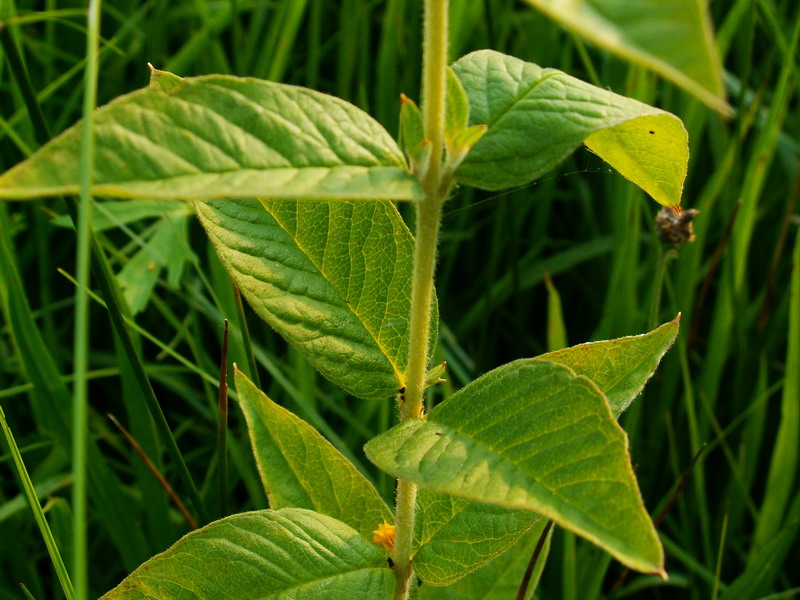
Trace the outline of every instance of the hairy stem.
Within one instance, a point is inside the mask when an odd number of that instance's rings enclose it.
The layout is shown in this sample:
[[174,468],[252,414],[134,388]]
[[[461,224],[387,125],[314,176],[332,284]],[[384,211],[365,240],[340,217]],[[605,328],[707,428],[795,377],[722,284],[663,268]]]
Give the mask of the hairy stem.
[[[448,0],[425,0],[423,56],[422,107],[425,136],[431,145],[431,164],[422,182],[426,197],[417,205],[417,219],[410,322],[410,337],[406,389],[400,408],[401,421],[420,416],[423,405],[424,381],[428,360],[429,328],[433,295],[437,245],[442,203],[448,186],[441,183],[441,162],[444,139],[448,22]],[[416,485],[404,479],[398,479],[396,509],[396,535],[394,551],[394,565],[396,580],[395,600],[406,600],[413,575],[411,555],[416,504]]]

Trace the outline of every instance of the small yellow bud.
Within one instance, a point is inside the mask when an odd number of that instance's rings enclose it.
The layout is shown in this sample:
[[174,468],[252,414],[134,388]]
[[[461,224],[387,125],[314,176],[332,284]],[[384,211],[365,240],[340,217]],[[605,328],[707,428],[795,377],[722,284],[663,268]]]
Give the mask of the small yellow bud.
[[385,522],[378,525],[378,529],[374,531],[374,542],[379,545],[382,546],[388,550],[390,554],[393,553],[396,529],[396,525],[390,525]]

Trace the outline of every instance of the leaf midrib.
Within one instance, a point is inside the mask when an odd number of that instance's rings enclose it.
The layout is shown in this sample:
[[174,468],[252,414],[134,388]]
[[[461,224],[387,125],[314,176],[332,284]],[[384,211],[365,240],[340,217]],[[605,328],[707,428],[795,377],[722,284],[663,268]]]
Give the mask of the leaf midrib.
[[[392,367],[399,390],[405,383],[405,375],[398,370],[398,366],[386,351],[384,347],[379,341],[375,334],[357,312],[353,309],[352,304],[343,296],[341,291],[329,278],[323,269],[307,250],[289,230],[285,225],[266,205],[264,201],[260,201],[261,204],[274,220],[281,229],[296,245],[306,258],[317,270],[320,275],[336,293],[337,297],[342,301],[342,305],[356,318],[358,322],[367,333],[388,363]],[[326,249],[328,244],[328,238],[326,234]]]

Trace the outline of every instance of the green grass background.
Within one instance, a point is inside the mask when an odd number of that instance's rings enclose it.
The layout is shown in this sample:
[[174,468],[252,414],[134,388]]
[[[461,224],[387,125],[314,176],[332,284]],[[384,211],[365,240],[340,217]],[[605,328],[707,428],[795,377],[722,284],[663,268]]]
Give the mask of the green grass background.
[[[800,480],[797,467],[800,403],[800,257],[794,251],[798,233],[800,62],[791,42],[800,14],[795,0],[734,0],[710,3],[731,102],[738,114],[727,122],[662,79],[587,45],[523,4],[510,0],[452,0],[451,59],[486,46],[568,73],[672,111],[683,119],[690,134],[691,160],[682,206],[697,208],[696,239],[666,264],[658,322],[682,313],[682,334],[642,396],[623,418],[646,505],[656,515],[680,487],[660,527],[667,554],[668,582],[631,574],[618,592],[611,592],[622,570],[597,549],[558,532],[538,594],[542,599],[670,598],[739,600],[800,597]],[[549,271],[560,296],[569,344],[644,332],[652,327],[651,304],[665,263],[651,225],[659,207],[586,150],[579,150],[556,171],[526,188],[498,194],[462,190],[446,205],[437,284],[442,322],[438,358],[448,360],[448,381],[435,392],[439,398],[495,366],[547,350],[548,297],[543,277]],[[374,114],[391,132],[396,133],[400,91],[418,100],[420,72],[420,3],[414,0],[132,1],[103,2],[98,103],[148,84],[147,63],[183,75],[231,73],[308,86],[343,97]],[[224,317],[232,321],[231,359],[247,364],[232,287],[195,221],[178,207],[160,207],[119,227],[120,212],[111,207],[111,225],[98,236],[136,311],[137,342],[155,391],[210,515],[267,507],[237,407],[231,410],[229,485],[223,501],[217,485],[215,386]],[[68,393],[73,365],[75,233],[53,220],[67,211],[61,201],[0,204],[0,236],[29,300],[27,305],[1,280],[3,311],[0,323],[0,400],[67,566],[73,563]],[[110,588],[136,566],[189,531],[186,523],[105,415],[110,411],[126,425],[188,504],[188,494],[158,435],[103,308],[94,301],[90,315],[90,471],[100,483],[89,487],[89,580],[95,597]],[[306,362],[245,308],[263,387],[270,396],[319,427],[368,474],[389,500],[393,482],[368,465],[360,446],[395,420],[392,405],[353,400],[316,375]],[[0,13],[23,56],[50,130],[59,132],[80,118],[86,29],[82,3],[3,1]],[[23,598],[22,583],[36,599],[62,597],[58,580],[18,481],[8,447],[0,445],[0,598]],[[0,170],[15,165],[39,145],[8,61],[0,60]],[[22,339],[11,340],[12,323],[37,329]],[[705,443],[694,471],[680,481]]]

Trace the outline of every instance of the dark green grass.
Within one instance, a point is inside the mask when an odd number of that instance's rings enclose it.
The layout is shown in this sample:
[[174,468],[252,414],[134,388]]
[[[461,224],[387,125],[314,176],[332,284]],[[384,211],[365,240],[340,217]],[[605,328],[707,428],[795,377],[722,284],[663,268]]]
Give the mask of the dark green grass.
[[[631,574],[615,597],[756,599],[786,591],[788,598],[799,586],[797,537],[800,509],[797,436],[792,434],[800,400],[800,291],[797,251],[800,69],[792,38],[799,17],[796,3],[788,0],[741,0],[711,3],[736,117],[728,123],[662,80],[587,46],[520,3],[510,0],[453,0],[451,59],[477,48],[492,47],[653,103],[680,115],[689,130],[692,155],[683,206],[698,208],[697,238],[667,264],[658,316],[663,322],[682,312],[682,334],[642,396],[624,418],[645,503],[654,514],[664,508],[695,455],[708,444],[662,523],[670,583]],[[658,206],[583,149],[557,170],[527,188],[499,194],[462,190],[445,208],[438,291],[443,324],[438,356],[448,360],[448,382],[437,391],[438,398],[497,365],[546,351],[547,293],[542,276],[548,270],[561,297],[569,344],[647,331],[662,253],[651,229]],[[413,0],[228,2],[104,1],[99,88],[100,103],[147,84],[146,61],[186,76],[214,72],[272,78],[337,94],[370,111],[395,133],[400,91],[418,100],[420,62],[419,3]],[[75,275],[75,233],[52,223],[52,215],[68,212],[61,201],[0,205],[0,236],[22,285],[2,280],[3,317],[0,323],[0,399],[67,566],[72,565],[69,424],[75,284],[56,269]],[[104,415],[113,412],[133,434],[188,505],[190,495],[154,425],[104,307],[92,301],[90,339],[89,563],[90,590],[99,596],[141,562],[188,531],[186,523]],[[175,241],[187,251],[183,271],[174,280],[163,270],[144,309],[135,316],[134,344],[211,519],[219,515],[216,448],[216,385],[223,319],[231,321],[231,359],[242,368],[249,363],[231,285],[194,221]],[[364,458],[360,446],[395,419],[391,404],[357,402],[323,380],[245,307],[262,386],[269,395],[311,422],[370,475],[389,500],[393,481],[375,471]],[[2,15],[22,52],[50,130],[58,132],[79,119],[86,27],[81,12],[59,4],[59,11],[43,12],[41,3],[19,2]],[[3,442],[0,446],[0,541],[0,581],[0,598],[23,598],[21,583],[38,599],[61,596],[59,583]],[[542,599],[609,598],[622,569],[592,547],[558,533],[540,588]],[[19,91],[4,56],[0,64],[0,169],[7,169],[39,146]],[[230,415],[228,508],[233,512],[266,507],[241,416],[233,402]],[[117,275],[150,238],[159,216],[101,230],[97,238]],[[26,332],[23,345],[11,340],[15,326]]]

